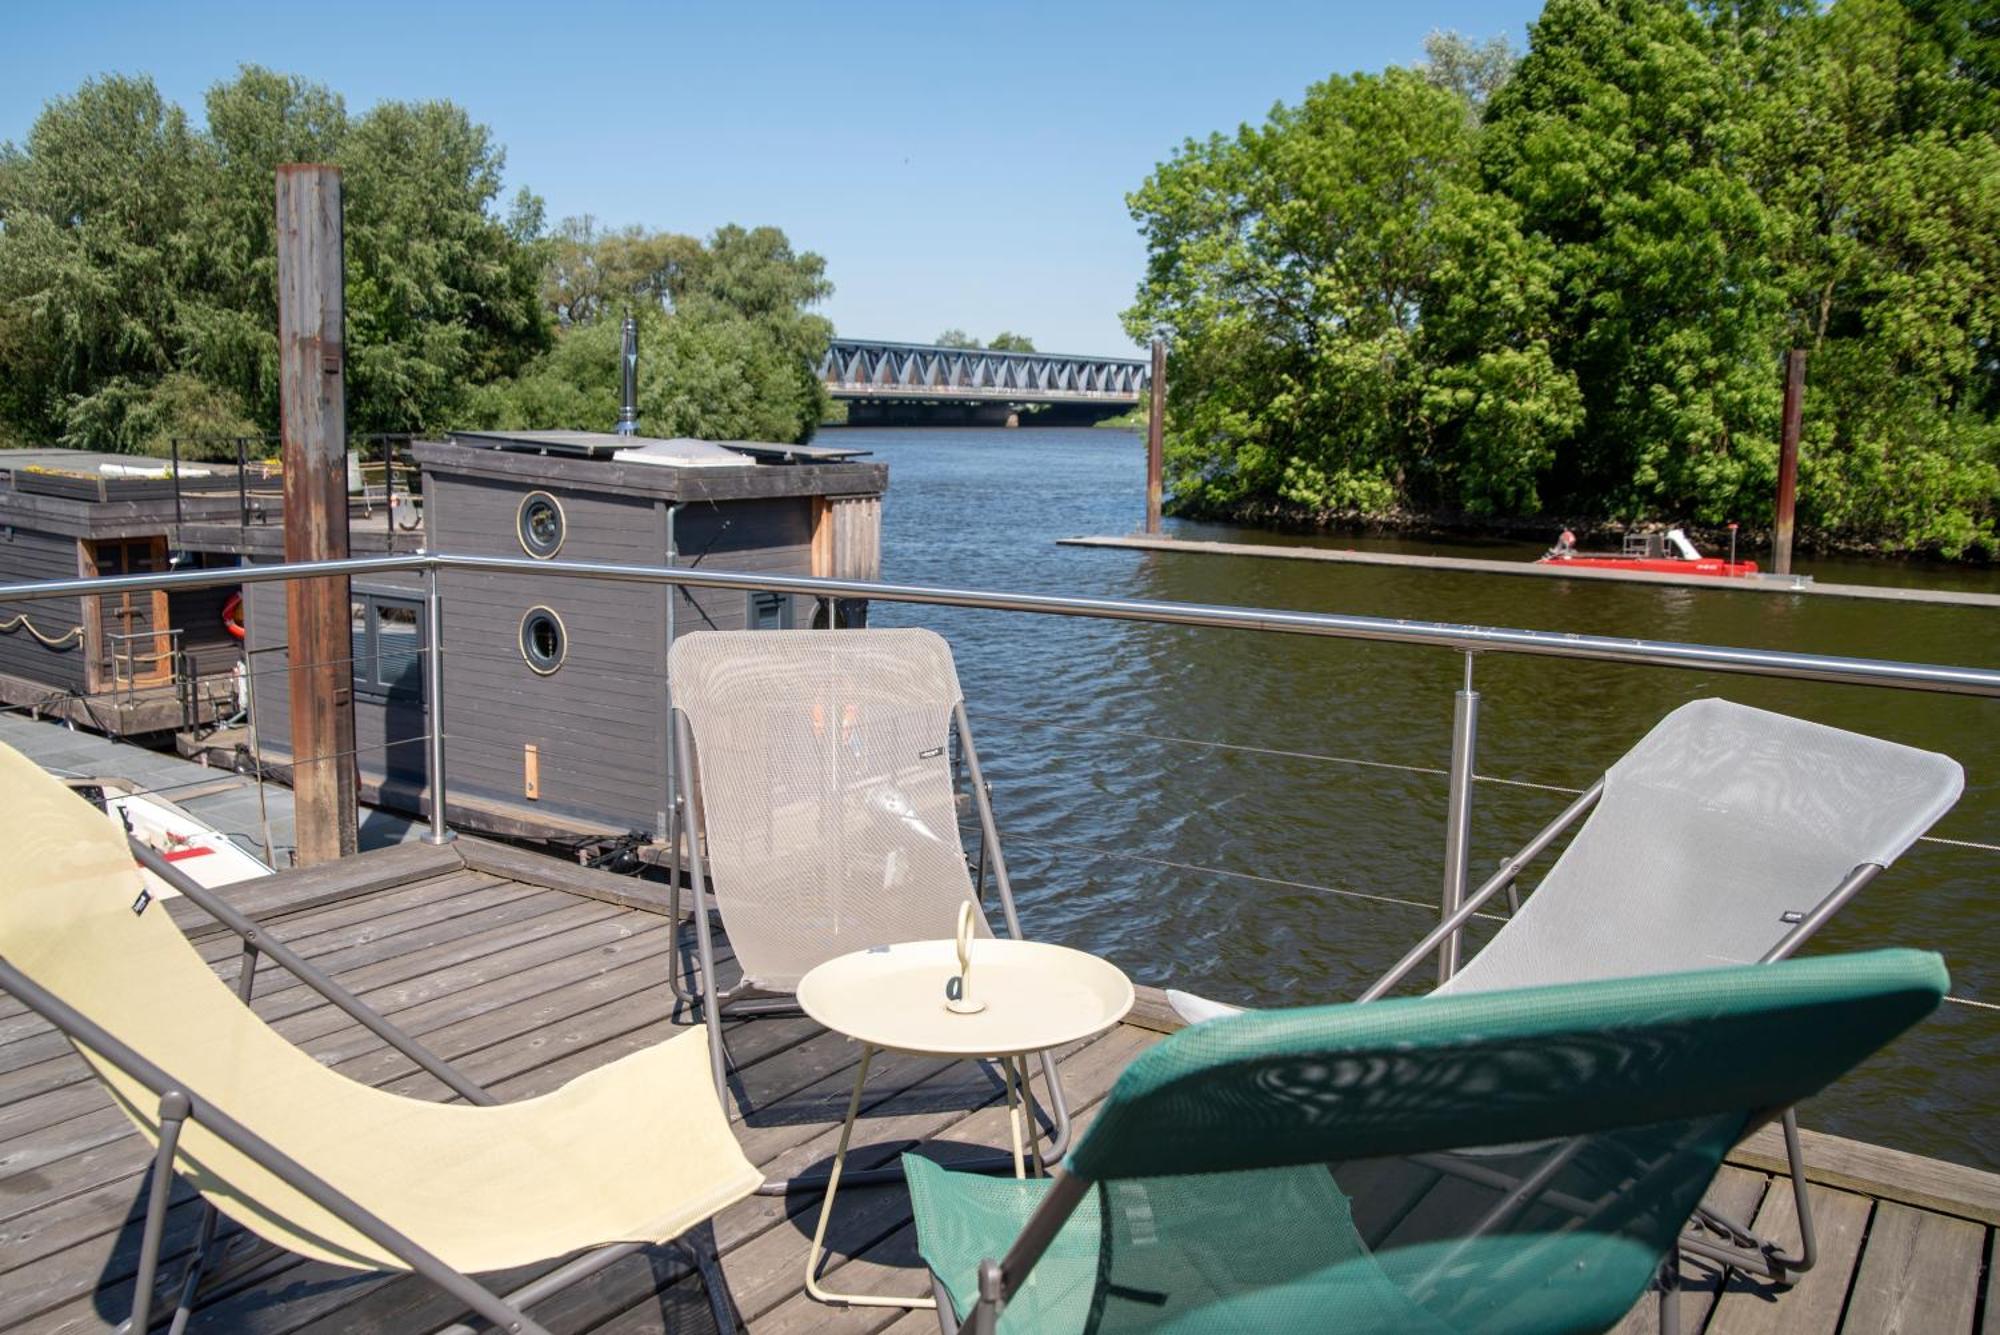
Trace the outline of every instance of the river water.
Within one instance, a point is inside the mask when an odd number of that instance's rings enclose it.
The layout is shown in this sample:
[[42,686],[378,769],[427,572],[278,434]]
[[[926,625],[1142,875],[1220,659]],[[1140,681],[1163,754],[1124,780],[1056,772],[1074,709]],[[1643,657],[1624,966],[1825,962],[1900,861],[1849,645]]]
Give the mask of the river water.
[[[1445,779],[1450,715],[1462,659],[1446,651],[1288,636],[882,604],[873,625],[930,625],[952,641],[1028,934],[1105,954],[1138,980],[1259,1005],[1348,999],[1388,966],[1436,920],[1444,835]],[[840,429],[822,442],[867,448],[891,469],[884,525],[884,576],[888,581],[1351,613],[2000,667],[2000,618],[1992,610],[1059,546],[1058,537],[1133,532],[1143,503],[1143,443],[1131,432],[1109,430]],[[1952,754],[1966,769],[1966,794],[1933,835],[2000,844],[2000,701],[1489,654],[1480,658],[1480,774],[1574,789],[1588,784],[1674,706],[1710,694]],[[1933,1019],[1801,1112],[1805,1126],[1999,1170],[2000,1011],[1947,1003]],[[1817,936],[1814,951],[1910,945],[1943,951],[1957,997],[2000,1003],[2000,853],[1921,842]],[[1483,782],[1474,797],[1474,882],[1561,809],[1564,792]],[[1845,562],[1802,566],[1822,579],[2000,590],[1993,572]],[[1308,539],[1167,521],[1180,536],[1532,558],[1534,546]]]

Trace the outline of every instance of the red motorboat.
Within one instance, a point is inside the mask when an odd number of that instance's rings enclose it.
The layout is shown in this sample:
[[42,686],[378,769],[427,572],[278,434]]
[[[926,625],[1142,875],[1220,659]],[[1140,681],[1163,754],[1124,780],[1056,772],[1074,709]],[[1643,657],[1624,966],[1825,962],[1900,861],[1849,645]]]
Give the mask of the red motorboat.
[[1621,554],[1577,552],[1573,534],[1566,529],[1555,546],[1536,563],[1580,568],[1733,578],[1753,576],[1759,572],[1755,562],[1707,556],[1699,551],[1680,528],[1670,529],[1665,532],[1626,533]]

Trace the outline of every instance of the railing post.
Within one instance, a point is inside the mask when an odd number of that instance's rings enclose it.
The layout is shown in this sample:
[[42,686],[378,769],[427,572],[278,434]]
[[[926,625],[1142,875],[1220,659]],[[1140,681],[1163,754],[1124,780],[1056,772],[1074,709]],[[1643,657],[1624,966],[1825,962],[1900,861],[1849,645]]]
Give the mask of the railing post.
[[443,714],[443,625],[439,567],[434,561],[426,567],[425,599],[426,619],[425,697],[428,717],[428,747],[427,780],[429,792],[431,828],[424,841],[436,845],[447,843],[455,837],[446,824],[447,794]]
[[[1441,902],[1441,921],[1451,917],[1464,901],[1468,879],[1473,776],[1475,765],[1480,697],[1473,684],[1473,653],[1465,653],[1463,687],[1455,694],[1451,758],[1450,762],[1445,856]],[[1439,984],[1449,981],[1459,966],[1460,932],[1455,931],[1440,944],[1438,971]]]

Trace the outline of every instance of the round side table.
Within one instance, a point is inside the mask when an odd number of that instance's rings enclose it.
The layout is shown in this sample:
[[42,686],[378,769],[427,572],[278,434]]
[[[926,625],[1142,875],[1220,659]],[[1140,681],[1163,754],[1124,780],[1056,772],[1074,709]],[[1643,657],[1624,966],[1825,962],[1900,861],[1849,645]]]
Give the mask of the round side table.
[[822,1290],[816,1279],[828,1223],[871,1061],[878,1051],[999,1062],[1007,1095],[1016,1177],[1025,1176],[1031,1159],[1038,1174],[1042,1169],[1026,1063],[1028,1055],[1087,1039],[1119,1023],[1134,1003],[1133,984],[1116,966],[1088,953],[1048,943],[962,936],[960,940],[923,941],[871,948],[824,962],[801,978],[795,995],[808,1017],[862,1043],[862,1055],[807,1260],[805,1289],[816,1300],[860,1306],[934,1307],[934,1299],[841,1294]]

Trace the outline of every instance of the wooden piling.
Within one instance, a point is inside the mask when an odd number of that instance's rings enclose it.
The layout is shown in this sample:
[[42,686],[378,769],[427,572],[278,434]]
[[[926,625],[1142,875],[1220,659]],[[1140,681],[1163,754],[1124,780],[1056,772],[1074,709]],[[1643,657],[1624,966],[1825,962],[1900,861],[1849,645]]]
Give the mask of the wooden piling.
[[1161,515],[1163,499],[1163,431],[1165,396],[1165,348],[1162,340],[1156,338],[1152,341],[1149,383],[1149,414],[1147,430],[1147,505],[1144,532],[1157,535],[1161,530]]
[[1795,348],[1787,352],[1774,532],[1773,571],[1779,575],[1791,574],[1799,443],[1802,425],[1802,403],[1806,358],[1806,350]]
[[[340,169],[319,164],[287,164],[276,168],[277,259],[285,557],[288,563],[347,558],[349,551],[345,458],[343,216]],[[289,662],[297,854],[301,866],[331,861],[356,852],[357,790],[352,692],[353,675],[349,581],[345,576],[289,581],[287,588]]]

